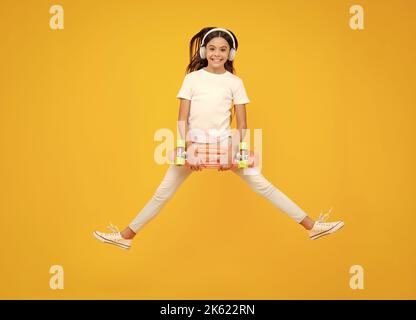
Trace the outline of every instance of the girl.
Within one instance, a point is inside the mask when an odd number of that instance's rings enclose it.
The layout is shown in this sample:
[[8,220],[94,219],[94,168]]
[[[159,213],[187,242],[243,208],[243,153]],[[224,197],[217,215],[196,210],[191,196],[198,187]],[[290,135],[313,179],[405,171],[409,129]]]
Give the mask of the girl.
[[[228,143],[229,155],[234,154],[235,150],[234,143],[230,143],[230,138],[235,139],[230,135],[231,112],[231,100],[234,105],[234,111],[237,120],[238,140],[243,141],[243,133],[247,126],[245,105],[250,102],[247,96],[244,85],[242,80],[234,74],[233,62],[238,46],[237,38],[231,31],[221,28],[205,27],[190,40],[190,63],[187,68],[187,73],[177,96],[180,100],[178,122],[182,125],[179,130],[182,137],[186,142],[187,151],[196,144]],[[109,233],[94,231],[94,236],[102,242],[112,244],[125,249],[130,249],[133,239],[141,228],[159,213],[162,208],[172,197],[179,187],[192,172],[202,170],[204,166],[200,161],[196,161],[188,167],[171,164],[168,169],[163,180],[150,200],[128,226],[121,232],[110,223],[109,229],[113,232]],[[307,230],[310,239],[314,240],[337,231],[345,224],[341,221],[333,222],[322,222],[328,217],[331,210],[325,215],[321,214],[317,221],[312,220],[305,212],[283,193],[274,186],[255,168],[244,169],[244,174],[241,169],[236,169],[231,166],[231,156],[226,163],[221,163],[219,171],[230,170],[248,183],[251,189],[264,197]]]

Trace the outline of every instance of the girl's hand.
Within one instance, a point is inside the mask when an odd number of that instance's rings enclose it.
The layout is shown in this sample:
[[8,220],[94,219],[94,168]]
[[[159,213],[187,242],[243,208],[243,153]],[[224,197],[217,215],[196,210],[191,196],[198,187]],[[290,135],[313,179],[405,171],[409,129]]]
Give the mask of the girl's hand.
[[188,158],[190,169],[194,171],[201,171],[203,168],[202,162],[200,158],[194,159],[191,156],[191,154],[195,151],[191,141],[190,141],[186,143],[186,149],[188,153],[189,157]]
[[202,171],[203,167],[203,166],[198,158],[197,163],[194,164],[190,164],[190,169],[194,171]]
[[230,170],[232,167],[232,148],[230,144],[228,152],[228,160],[226,164],[221,164],[218,170],[219,171],[223,171]]

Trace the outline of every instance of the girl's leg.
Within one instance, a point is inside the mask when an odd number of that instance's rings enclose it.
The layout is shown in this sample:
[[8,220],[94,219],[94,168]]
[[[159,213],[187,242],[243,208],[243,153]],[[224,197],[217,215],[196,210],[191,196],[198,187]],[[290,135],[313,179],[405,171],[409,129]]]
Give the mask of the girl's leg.
[[122,237],[126,239],[132,239],[143,226],[157,215],[168,200],[172,198],[176,191],[182,183],[192,172],[189,168],[177,166],[172,164],[168,169],[163,180],[152,197],[149,201],[132,221],[126,229],[121,232]]
[[246,181],[252,190],[269,200],[270,202],[285,213],[291,218],[309,230],[313,227],[314,221],[308,217],[306,213],[294,202],[290,199],[282,192],[274,186],[259,172],[257,168],[251,168],[247,169],[236,169],[230,170]]

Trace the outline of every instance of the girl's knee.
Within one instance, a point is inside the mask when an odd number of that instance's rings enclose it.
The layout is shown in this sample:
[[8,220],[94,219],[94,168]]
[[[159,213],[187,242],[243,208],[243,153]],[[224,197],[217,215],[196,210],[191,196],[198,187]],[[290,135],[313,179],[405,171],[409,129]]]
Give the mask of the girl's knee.
[[273,191],[274,187],[267,179],[265,179],[263,175],[259,174],[257,175],[247,176],[246,179],[245,179],[253,191],[254,190],[256,193],[264,195],[269,193]]
[[155,199],[155,200],[163,202],[169,200],[173,195],[175,191],[173,188],[163,187],[164,186],[159,186],[153,196]]
[[175,166],[171,166],[168,171],[163,180],[160,184],[156,190],[154,194],[154,198],[159,201],[166,201],[170,199],[182,183],[190,173],[186,168],[182,167]]

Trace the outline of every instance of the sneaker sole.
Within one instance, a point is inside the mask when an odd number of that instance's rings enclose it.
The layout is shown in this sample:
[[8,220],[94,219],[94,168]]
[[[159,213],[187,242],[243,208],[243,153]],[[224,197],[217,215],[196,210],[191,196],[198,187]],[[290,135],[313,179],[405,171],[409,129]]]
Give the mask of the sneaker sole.
[[130,249],[130,246],[129,246],[122,244],[106,239],[98,234],[94,231],[93,234],[95,237],[95,238],[104,243],[111,244],[126,250]]
[[340,229],[344,226],[344,222],[341,222],[337,224],[330,229],[326,231],[319,234],[313,235],[315,236],[310,237],[311,240],[315,240],[323,236],[328,235],[337,231]]

